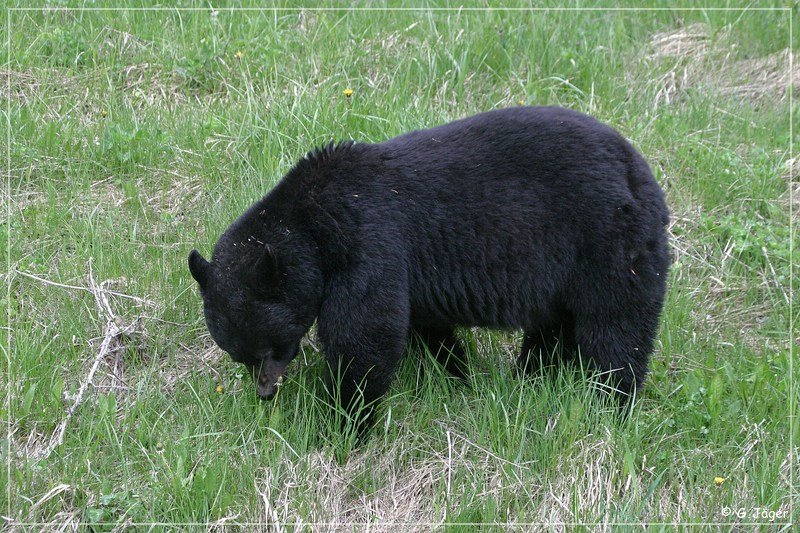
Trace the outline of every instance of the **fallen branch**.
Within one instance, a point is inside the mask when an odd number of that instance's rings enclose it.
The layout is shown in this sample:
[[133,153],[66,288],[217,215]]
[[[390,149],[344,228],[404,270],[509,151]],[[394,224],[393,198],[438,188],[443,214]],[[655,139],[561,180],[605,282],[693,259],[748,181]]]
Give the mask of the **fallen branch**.
[[[85,379],[80,385],[79,389],[65,417],[58,425],[46,447],[31,454],[33,458],[38,460],[47,458],[53,450],[62,444],[67,426],[79,407],[83,403],[85,394],[93,380],[101,362],[111,353],[117,352],[124,347],[123,342],[125,338],[130,336],[136,331],[139,321],[138,317],[130,324],[120,327],[108,301],[106,293],[115,294],[102,286],[104,282],[99,285],[94,280],[91,257],[89,263],[89,288],[73,287],[87,290],[94,295],[100,318],[105,320],[103,340]],[[144,300],[117,293],[116,294],[144,302]]]
[[[76,290],[80,290],[94,293],[94,289],[80,286],[58,283],[26,272],[14,269],[14,272],[25,277],[39,281],[47,285]],[[155,305],[152,301],[111,290],[101,286],[98,290],[115,296],[132,300],[144,305],[151,306]]]

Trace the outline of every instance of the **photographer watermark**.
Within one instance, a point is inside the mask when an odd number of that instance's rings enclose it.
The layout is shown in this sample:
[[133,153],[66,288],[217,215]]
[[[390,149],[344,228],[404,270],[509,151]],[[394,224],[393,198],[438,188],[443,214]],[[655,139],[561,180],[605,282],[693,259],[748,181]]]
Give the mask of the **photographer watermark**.
[[765,507],[736,507],[724,506],[721,511],[723,517],[735,517],[742,520],[747,519],[751,520],[755,522],[764,521],[772,522],[788,518],[789,514],[788,509],[785,508],[777,510],[773,510]]

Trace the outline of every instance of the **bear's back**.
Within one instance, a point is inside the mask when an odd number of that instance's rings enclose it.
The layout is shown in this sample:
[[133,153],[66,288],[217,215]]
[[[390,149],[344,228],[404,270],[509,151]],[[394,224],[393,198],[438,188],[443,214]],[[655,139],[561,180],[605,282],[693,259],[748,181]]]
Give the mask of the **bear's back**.
[[322,252],[324,268],[347,270],[355,265],[384,263],[380,268],[407,276],[411,306],[416,320],[478,326],[522,327],[536,313],[557,308],[568,293],[586,289],[586,282],[628,271],[625,256],[655,239],[660,250],[665,248],[666,207],[661,192],[644,160],[618,132],[581,113],[555,107],[521,107],[487,112],[430,129],[414,131],[380,143],[333,146],[310,154],[293,168],[272,192],[231,227],[231,236],[258,226],[267,230],[267,242],[280,242],[293,232],[312,235]]
[[668,215],[662,194],[644,160],[618,132],[588,116],[558,107],[522,107],[493,111],[426,130],[410,132],[372,147],[381,155],[387,170],[378,176],[364,176],[375,187],[372,194],[398,205],[395,211],[379,211],[394,234],[387,238],[402,240],[407,249],[412,294],[420,320],[443,320],[467,325],[522,327],[532,314],[559,306],[554,302],[581,278],[608,268],[620,269],[620,250],[640,246],[650,235],[662,233]]

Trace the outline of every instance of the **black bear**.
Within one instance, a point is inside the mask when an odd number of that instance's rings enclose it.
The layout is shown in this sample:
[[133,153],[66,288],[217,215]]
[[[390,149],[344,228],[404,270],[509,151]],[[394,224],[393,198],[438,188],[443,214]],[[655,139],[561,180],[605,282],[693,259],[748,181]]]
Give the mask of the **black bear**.
[[669,261],[666,227],[669,216],[661,190],[642,156],[616,131],[583,114],[558,107],[518,107],[487,112],[427,130],[414,131],[378,144],[348,142],[312,151],[296,164],[271,192],[246,211],[221,235],[209,263],[195,250],[189,255],[189,267],[204,299],[206,323],[215,342],[235,360],[249,366],[261,398],[271,398],[286,367],[298,352],[298,343],[314,322],[329,365],[329,384],[344,406],[371,405],[386,392],[410,336],[419,337],[453,375],[464,376],[464,353],[453,331],[457,327],[513,328],[525,331],[518,366],[529,373],[580,355],[626,399],[645,379],[662,308]]

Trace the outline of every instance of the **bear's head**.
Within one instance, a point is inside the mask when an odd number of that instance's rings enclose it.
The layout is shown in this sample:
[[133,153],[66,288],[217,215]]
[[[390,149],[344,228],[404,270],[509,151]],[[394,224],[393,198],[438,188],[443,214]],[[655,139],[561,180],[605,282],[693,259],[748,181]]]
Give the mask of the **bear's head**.
[[313,306],[314,296],[308,297],[308,291],[313,291],[315,284],[307,275],[290,276],[289,265],[282,265],[279,257],[269,246],[262,246],[255,252],[239,254],[232,261],[216,250],[212,261],[207,261],[196,249],[191,252],[188,259],[190,272],[199,285],[204,304],[205,321],[212,338],[220,348],[228,353],[234,361],[245,365],[253,377],[259,398],[272,399],[288,365],[297,356],[300,341],[317,316]]

